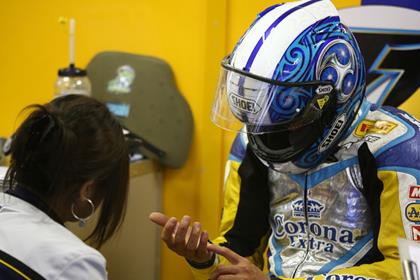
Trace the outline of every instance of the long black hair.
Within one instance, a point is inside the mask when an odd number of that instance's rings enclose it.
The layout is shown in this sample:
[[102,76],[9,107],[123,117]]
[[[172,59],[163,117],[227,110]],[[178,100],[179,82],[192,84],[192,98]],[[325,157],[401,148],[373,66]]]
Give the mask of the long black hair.
[[87,182],[93,181],[95,185],[95,200],[102,203],[96,226],[87,239],[99,247],[115,233],[123,221],[125,213],[128,187],[129,169],[129,157],[121,126],[104,105],[95,99],[78,95],[69,95],[56,99],[44,105],[34,105],[26,107],[32,111],[16,131],[11,145],[11,162],[5,180],[9,189],[17,185],[22,186],[33,192],[46,202],[52,208],[70,209],[71,205],[78,196],[82,185]]

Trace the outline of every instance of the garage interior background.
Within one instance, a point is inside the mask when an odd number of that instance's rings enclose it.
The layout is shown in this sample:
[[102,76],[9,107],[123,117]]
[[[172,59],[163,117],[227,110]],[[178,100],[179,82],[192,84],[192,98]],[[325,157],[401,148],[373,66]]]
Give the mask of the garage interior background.
[[[76,43],[76,64],[83,68],[97,52],[108,50],[122,51],[158,57],[168,62],[173,69],[178,87],[189,103],[193,112],[194,120],[193,146],[187,163],[180,169],[165,169],[164,174],[163,199],[163,211],[169,215],[179,217],[188,213],[196,220],[201,221],[213,237],[217,234],[218,222],[221,213],[222,187],[224,165],[234,134],[223,131],[212,124],[209,115],[214,91],[218,77],[220,61],[233,48],[235,43],[260,11],[278,1],[208,0],[182,0],[176,1],[152,0],[95,0],[51,1],[20,0],[3,2],[0,12],[0,32],[1,36],[0,53],[0,136],[7,137],[17,128],[16,116],[24,106],[34,103],[44,103],[52,98],[57,69],[68,65],[68,33],[57,21],[60,16],[73,17],[77,20]],[[162,246],[161,261],[161,279],[170,280],[175,274],[177,279],[192,279],[185,261]],[[400,107],[420,119],[420,93],[418,89],[416,94]],[[332,0],[338,8],[361,5],[361,0]],[[142,260],[126,260],[132,262],[137,262]]]

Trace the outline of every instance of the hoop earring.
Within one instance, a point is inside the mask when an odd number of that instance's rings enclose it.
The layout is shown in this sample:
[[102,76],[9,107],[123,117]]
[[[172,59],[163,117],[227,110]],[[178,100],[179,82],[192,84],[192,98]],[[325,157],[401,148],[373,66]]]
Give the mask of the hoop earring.
[[79,221],[79,227],[84,228],[88,220],[92,217],[95,211],[95,207],[91,199],[87,198],[84,199],[89,203],[91,210],[90,214],[86,217],[82,218],[77,215],[74,210],[75,206],[74,202],[72,203],[71,208],[71,212],[74,218]]

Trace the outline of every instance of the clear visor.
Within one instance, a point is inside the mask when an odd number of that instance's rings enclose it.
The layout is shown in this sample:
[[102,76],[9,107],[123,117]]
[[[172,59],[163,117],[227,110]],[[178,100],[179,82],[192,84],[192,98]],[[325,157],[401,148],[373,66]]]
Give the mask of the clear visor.
[[303,83],[284,83],[264,78],[233,68],[222,63],[222,68],[211,113],[211,119],[218,126],[225,129],[235,131],[242,131],[245,125],[247,133],[258,134],[272,132],[291,131],[308,125],[320,119],[326,105],[330,102],[331,93],[334,89],[332,85],[327,82],[316,81]]

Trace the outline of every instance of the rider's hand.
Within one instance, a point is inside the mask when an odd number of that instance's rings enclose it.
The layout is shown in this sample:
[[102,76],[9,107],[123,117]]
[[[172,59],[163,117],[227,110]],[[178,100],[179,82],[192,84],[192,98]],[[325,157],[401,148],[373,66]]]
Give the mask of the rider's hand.
[[161,234],[162,239],[170,249],[179,255],[185,257],[186,259],[195,263],[205,263],[210,261],[214,254],[207,249],[208,239],[209,239],[207,231],[201,231],[201,223],[195,222],[190,226],[191,222],[191,218],[188,216],[184,216],[179,222],[175,217],[170,218],[160,212],[152,212],[149,217],[151,221],[163,227]]
[[219,265],[216,269],[211,275],[210,280],[269,280],[268,276],[266,275],[257,267],[247,259],[237,254],[228,248],[218,246],[210,243],[207,247],[211,251],[226,258],[231,264],[229,265]]

